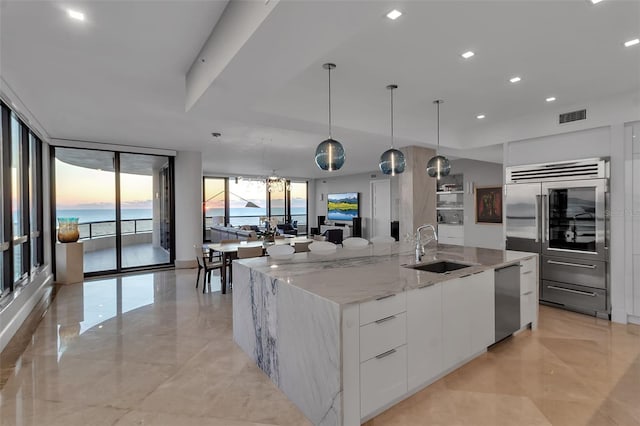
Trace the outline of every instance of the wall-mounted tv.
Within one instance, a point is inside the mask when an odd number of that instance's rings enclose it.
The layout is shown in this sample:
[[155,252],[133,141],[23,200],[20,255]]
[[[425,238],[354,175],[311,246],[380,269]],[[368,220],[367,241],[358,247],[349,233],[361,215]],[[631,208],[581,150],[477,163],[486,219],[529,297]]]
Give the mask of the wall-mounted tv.
[[334,221],[352,221],[353,218],[359,216],[359,192],[352,192],[350,193],[328,194],[327,197],[327,219]]

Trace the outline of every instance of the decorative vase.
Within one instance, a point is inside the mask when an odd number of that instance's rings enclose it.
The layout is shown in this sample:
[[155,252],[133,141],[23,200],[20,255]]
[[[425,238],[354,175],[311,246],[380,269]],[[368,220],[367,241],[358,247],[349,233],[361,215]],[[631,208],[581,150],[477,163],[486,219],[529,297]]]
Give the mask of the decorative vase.
[[78,224],[79,218],[58,218],[58,241],[62,243],[76,242],[79,238],[79,233]]

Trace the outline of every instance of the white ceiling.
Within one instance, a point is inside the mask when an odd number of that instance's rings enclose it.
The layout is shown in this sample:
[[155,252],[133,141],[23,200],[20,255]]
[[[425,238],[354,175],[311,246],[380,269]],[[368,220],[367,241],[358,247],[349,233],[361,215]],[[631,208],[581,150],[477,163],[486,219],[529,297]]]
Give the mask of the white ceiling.
[[[53,137],[203,152],[205,171],[232,175],[265,174],[273,169],[286,176],[326,177],[313,163],[314,147],[327,137],[327,76],[321,65],[329,60],[339,65],[332,74],[334,137],[344,143],[348,159],[339,175],[372,171],[389,141],[389,95],[384,86],[395,82],[396,145],[435,145],[435,98],[446,100],[441,110],[441,144],[448,155],[501,162],[502,152],[500,146],[476,147],[470,137],[475,130],[550,109],[543,99],[554,94],[558,99],[554,108],[640,90],[640,46],[624,49],[622,42],[640,35],[640,1],[607,0],[595,6],[584,0],[554,1],[307,1],[281,0],[231,59],[193,108],[185,113],[185,75],[222,15],[226,1],[0,1],[0,74]],[[70,21],[63,10],[69,5],[85,11],[87,23]],[[394,7],[405,13],[395,22],[383,16]],[[466,62],[458,55],[469,49],[477,55]],[[507,82],[510,76],[521,75],[523,81],[515,86]],[[474,118],[479,112],[488,115],[482,123]],[[216,140],[210,134],[216,130],[224,135]]]

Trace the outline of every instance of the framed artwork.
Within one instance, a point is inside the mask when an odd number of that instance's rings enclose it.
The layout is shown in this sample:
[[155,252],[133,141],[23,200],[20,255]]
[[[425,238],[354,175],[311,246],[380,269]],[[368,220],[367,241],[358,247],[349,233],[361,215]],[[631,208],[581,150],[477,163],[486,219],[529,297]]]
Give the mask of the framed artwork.
[[476,223],[481,223],[498,224],[502,223],[503,210],[502,209],[503,202],[502,197],[502,186],[493,186],[491,187],[476,187],[475,196],[475,205]]

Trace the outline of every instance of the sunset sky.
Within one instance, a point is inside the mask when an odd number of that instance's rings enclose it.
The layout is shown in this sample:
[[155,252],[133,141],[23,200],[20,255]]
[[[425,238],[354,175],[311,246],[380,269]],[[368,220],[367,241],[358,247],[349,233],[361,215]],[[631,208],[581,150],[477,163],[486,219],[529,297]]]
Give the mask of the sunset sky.
[[[56,159],[56,205],[58,209],[113,209],[115,205],[115,173],[111,171],[104,171],[71,165]],[[152,177],[148,176],[122,173],[121,178],[121,200],[123,208],[151,208],[153,194]],[[253,202],[262,208],[266,208],[266,191],[264,182],[241,180],[236,184],[234,179],[229,179],[230,201],[231,207],[244,207],[246,203],[240,197]],[[224,208],[224,201],[223,194],[216,195],[224,189],[224,184],[222,179],[217,180],[209,179],[206,186],[205,200],[212,198],[207,203],[207,209]],[[292,185],[291,192],[292,207],[306,207],[306,186],[302,183]],[[272,200],[283,199],[283,194],[272,194]]]
[[[56,208],[61,209],[96,209],[100,208],[111,209],[115,208],[115,173],[113,172],[80,167],[68,164],[56,159],[55,165],[56,171]],[[121,174],[121,201],[124,208],[151,208],[153,193],[151,176],[127,174]]]

